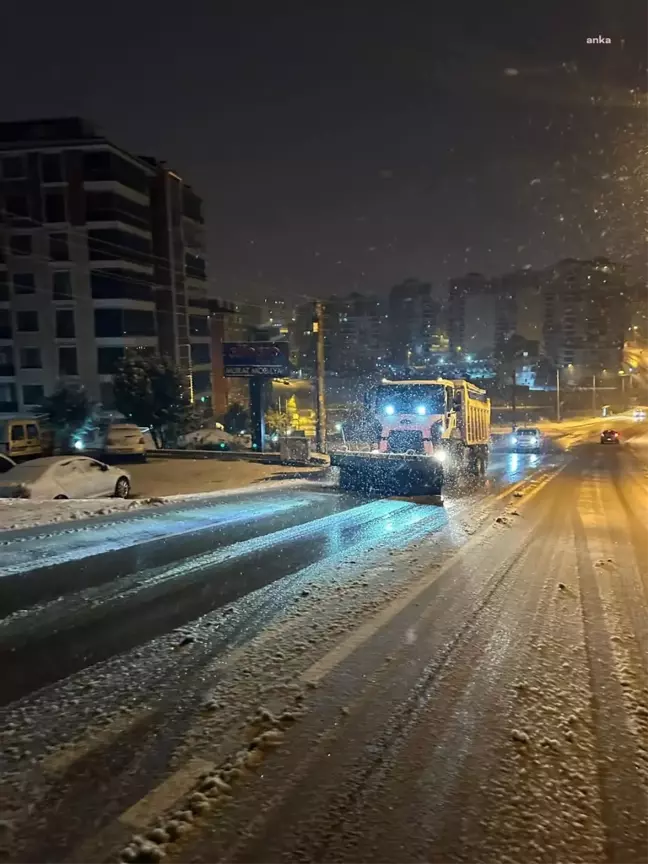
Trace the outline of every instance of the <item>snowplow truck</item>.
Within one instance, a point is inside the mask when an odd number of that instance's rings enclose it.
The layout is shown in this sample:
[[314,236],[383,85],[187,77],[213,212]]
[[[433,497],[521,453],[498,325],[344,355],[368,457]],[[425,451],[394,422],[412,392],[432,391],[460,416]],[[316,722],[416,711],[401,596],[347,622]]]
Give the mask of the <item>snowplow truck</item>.
[[376,390],[373,410],[377,440],[371,452],[347,450],[331,454],[331,465],[339,467],[339,485],[341,490],[372,494],[441,496],[444,482],[467,476],[482,477],[487,469],[490,434],[490,402],[485,391],[465,380],[414,380],[394,381],[384,380]]

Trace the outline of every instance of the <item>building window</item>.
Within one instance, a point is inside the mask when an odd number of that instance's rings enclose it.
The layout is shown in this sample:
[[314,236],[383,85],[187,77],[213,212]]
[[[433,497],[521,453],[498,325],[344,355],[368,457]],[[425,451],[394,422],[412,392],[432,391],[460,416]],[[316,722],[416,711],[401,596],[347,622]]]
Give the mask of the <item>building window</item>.
[[38,316],[38,312],[34,310],[17,311],[16,318],[17,330],[20,332],[38,332],[39,327]]
[[73,300],[73,296],[71,274],[71,270],[54,270],[52,273],[52,296],[54,301],[68,301]]
[[20,366],[24,369],[35,369],[42,368],[41,353],[39,348],[22,348],[20,351]]
[[14,294],[18,295],[35,294],[35,278],[33,273],[29,272],[24,272],[22,273],[15,273],[13,276]]
[[16,397],[16,389],[14,384],[10,383],[0,383],[0,411],[5,412],[16,412],[18,408]]
[[211,364],[211,358],[210,345],[206,343],[191,344],[191,356],[192,364],[196,365],[207,364]]
[[189,329],[192,336],[209,336],[209,331],[208,320],[207,316],[201,316],[189,315]]
[[117,309],[100,309],[95,311],[95,334],[97,338],[112,338],[122,336],[156,336],[154,313],[145,310]]
[[2,176],[4,180],[13,179],[22,179],[26,177],[26,164],[24,156],[9,156],[2,159]]
[[55,233],[49,235],[49,242],[50,260],[55,261],[69,261],[69,256],[68,237],[67,233]]
[[41,405],[44,399],[44,389],[43,385],[37,384],[32,384],[30,385],[23,385],[22,392],[23,390],[23,401],[25,405]]
[[73,310],[58,309],[56,312],[56,338],[61,339],[75,339],[75,319]]
[[122,309],[100,309],[94,311],[95,325],[95,336],[98,338],[106,338],[121,337],[123,333]]
[[150,281],[151,277],[143,273],[135,274],[131,271],[116,269],[103,269],[99,270],[91,270],[90,275],[91,292],[93,299],[128,299],[153,301],[153,291]]
[[65,195],[61,192],[50,192],[45,195],[45,221],[48,223],[62,223],[66,221]]
[[8,309],[0,308],[0,339],[12,339],[13,333],[12,334],[11,311]]
[[11,346],[2,346],[0,349],[0,375],[3,376],[13,377],[15,375],[15,371],[13,357],[13,350]]
[[6,271],[0,271],[0,302],[8,302],[10,299],[10,294]]
[[28,219],[30,215],[28,201],[27,197],[23,195],[7,195],[5,200],[6,202],[6,212],[9,218],[14,220],[19,219]]
[[98,373],[102,375],[114,375],[118,364],[122,359],[124,355],[124,349],[121,347],[101,347],[97,349]]
[[88,236],[89,256],[91,260],[108,260],[121,259],[147,265],[151,265],[151,240],[130,232],[117,229],[89,229]]
[[194,372],[192,376],[193,389],[195,393],[205,393],[211,391],[211,373],[208,371],[200,371],[198,372]]
[[83,172],[84,180],[93,181],[102,181],[111,179],[111,160],[109,151],[104,150],[102,151],[88,151],[83,154]]
[[49,153],[41,155],[41,179],[43,183],[55,183],[63,181],[62,160],[60,153]]
[[77,352],[76,347],[59,347],[59,374],[63,376],[74,376],[78,375],[78,371]]
[[32,234],[16,234],[10,236],[10,249],[12,254],[16,256],[28,256],[32,254]]
[[190,253],[185,253],[185,262],[186,276],[203,280],[206,278],[206,267],[204,259],[199,256],[194,255]]

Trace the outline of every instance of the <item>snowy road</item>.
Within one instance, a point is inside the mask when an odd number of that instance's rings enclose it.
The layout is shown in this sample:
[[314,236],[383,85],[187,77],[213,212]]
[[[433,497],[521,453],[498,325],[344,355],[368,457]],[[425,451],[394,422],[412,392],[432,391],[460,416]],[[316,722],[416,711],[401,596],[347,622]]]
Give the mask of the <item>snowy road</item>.
[[[360,501],[318,489],[268,490],[251,497],[229,498],[209,514],[205,503],[123,520],[123,547],[116,550],[111,525],[96,525],[70,542],[43,536],[42,554],[60,555],[74,546],[73,562],[61,561],[51,572],[82,572],[78,583],[65,582],[61,596],[35,597],[0,623],[4,699],[1,721],[0,853],[9,861],[150,860],[190,861],[645,861],[648,848],[648,541],[648,469],[645,448],[586,445],[565,456],[496,456],[486,487],[448,499],[444,509],[406,500]],[[29,580],[17,537],[10,558],[14,588]],[[112,576],[101,560],[119,563]],[[167,560],[154,557],[171,545]]]

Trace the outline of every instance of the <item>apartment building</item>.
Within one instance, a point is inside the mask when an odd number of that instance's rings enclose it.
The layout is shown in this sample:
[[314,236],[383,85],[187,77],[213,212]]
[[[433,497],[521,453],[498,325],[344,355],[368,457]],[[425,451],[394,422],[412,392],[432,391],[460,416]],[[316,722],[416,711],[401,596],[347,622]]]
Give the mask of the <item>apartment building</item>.
[[405,366],[426,363],[438,348],[440,335],[440,305],[433,297],[431,284],[414,279],[408,279],[392,288],[389,295],[388,314],[389,350],[391,364],[398,366]]
[[83,385],[92,401],[111,407],[114,366],[127,348],[163,352],[186,369],[189,394],[211,399],[208,315],[200,201],[180,179],[160,163],[133,155],[108,140],[97,128],[80,117],[0,124],[0,413],[29,412],[61,381]]
[[577,376],[585,377],[603,370],[618,370],[622,364],[624,342],[630,326],[632,293],[622,269],[606,259],[601,258],[590,260],[565,259],[542,273],[545,302],[543,332],[545,353],[557,366],[573,368]]

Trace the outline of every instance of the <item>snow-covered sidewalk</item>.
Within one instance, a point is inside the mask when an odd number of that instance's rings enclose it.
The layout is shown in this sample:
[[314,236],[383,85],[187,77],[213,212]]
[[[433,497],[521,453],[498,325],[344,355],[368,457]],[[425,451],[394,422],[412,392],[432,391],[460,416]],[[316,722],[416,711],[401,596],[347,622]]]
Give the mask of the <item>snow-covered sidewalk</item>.
[[117,513],[136,510],[162,503],[162,499],[150,499],[126,500],[105,498],[84,500],[86,499],[43,501],[34,501],[22,499],[0,499],[0,531],[28,529],[35,526],[107,516]]
[[84,500],[36,501],[21,499],[0,499],[0,531],[27,529],[38,526],[107,516],[180,501],[184,498],[207,497],[233,493],[240,490],[268,490],[270,486],[289,485],[306,474],[316,478],[322,474],[322,467],[309,469],[244,462],[221,462],[216,460],[156,459],[144,464],[131,464],[126,467],[131,476],[133,493],[137,497],[132,500],[108,498]]

